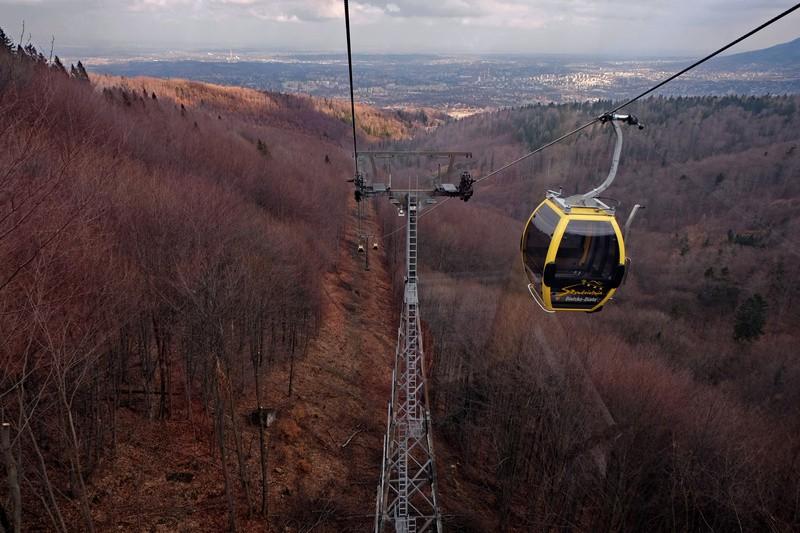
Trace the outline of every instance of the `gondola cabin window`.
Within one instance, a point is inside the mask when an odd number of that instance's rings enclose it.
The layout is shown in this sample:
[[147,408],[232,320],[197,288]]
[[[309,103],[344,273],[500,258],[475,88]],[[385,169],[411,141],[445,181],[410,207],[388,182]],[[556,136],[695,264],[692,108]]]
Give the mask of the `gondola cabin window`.
[[530,227],[526,234],[525,241],[523,247],[526,259],[525,264],[526,268],[539,282],[546,261],[551,242],[552,237],[560,220],[560,216],[551,208],[546,204],[542,204],[538,210],[534,213],[529,222]]
[[614,227],[607,221],[571,220],[567,226],[561,241],[556,257],[556,268],[555,275],[556,279],[564,279],[610,280],[614,272],[614,268],[619,264],[619,245]]

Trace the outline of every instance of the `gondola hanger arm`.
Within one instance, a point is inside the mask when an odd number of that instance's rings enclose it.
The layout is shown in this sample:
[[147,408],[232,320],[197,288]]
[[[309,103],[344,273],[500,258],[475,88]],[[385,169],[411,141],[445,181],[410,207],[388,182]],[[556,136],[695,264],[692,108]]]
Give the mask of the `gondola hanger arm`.
[[616,176],[618,169],[623,141],[623,136],[619,122],[636,126],[640,129],[644,129],[644,125],[640,123],[636,117],[632,115],[612,114],[608,113],[597,118],[602,123],[610,122],[613,126],[616,134],[616,141],[612,159],[612,163],[611,168],[607,177],[600,185],[588,192],[581,195],[576,195],[567,199],[568,203],[579,204],[589,199],[595,198],[607,189],[613,182]]

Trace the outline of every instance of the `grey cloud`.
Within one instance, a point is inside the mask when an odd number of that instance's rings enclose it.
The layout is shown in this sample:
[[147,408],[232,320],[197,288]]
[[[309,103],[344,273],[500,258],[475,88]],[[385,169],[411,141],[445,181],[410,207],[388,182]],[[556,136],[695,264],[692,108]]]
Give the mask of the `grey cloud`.
[[218,11],[228,9],[238,9],[243,10],[250,14],[263,19],[281,22],[317,22],[340,18],[342,10],[341,3],[334,0],[243,0],[206,0],[210,7]]
[[362,3],[371,5],[382,10],[388,16],[411,18],[422,18],[426,17],[443,18],[462,18],[479,17],[487,14],[487,4],[495,3],[490,1],[466,0],[440,0],[436,2],[425,0],[381,0],[377,1],[367,1]]
[[[781,0],[350,0],[354,41],[362,51],[523,52],[674,53],[704,51],[735,36],[787,7]],[[38,44],[48,44],[51,34],[64,46],[134,46],[191,48],[244,46],[288,50],[338,50],[342,49],[342,0],[0,0],[1,23],[9,33],[19,32],[22,19]],[[797,38],[799,16],[794,16],[745,44],[751,48]]]

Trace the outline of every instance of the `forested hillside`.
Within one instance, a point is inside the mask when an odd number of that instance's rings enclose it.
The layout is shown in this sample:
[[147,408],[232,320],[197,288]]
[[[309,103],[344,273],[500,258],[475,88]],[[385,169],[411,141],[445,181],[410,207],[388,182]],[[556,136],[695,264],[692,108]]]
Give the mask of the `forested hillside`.
[[[597,126],[479,185],[471,202],[449,201],[420,220],[422,313],[428,333],[436,435],[454,451],[441,470],[442,494],[451,529],[471,531],[528,531],[570,529],[585,531],[713,530],[788,531],[800,528],[800,358],[796,349],[800,320],[798,251],[800,223],[800,99],[791,95],[757,98],[653,98],[630,108],[648,127],[642,131],[626,127],[621,167],[615,184],[605,194],[620,201],[619,217],[623,222],[634,203],[645,204],[627,244],[634,265],[626,284],[601,314],[547,316],[529,297],[517,250],[524,222],[548,189],[582,193],[602,181],[609,169],[614,137],[610,127]],[[401,147],[474,151],[473,175],[478,177],[613,107],[609,101],[583,105],[535,106],[466,118],[404,143]],[[396,273],[402,264],[402,232],[386,238]],[[386,217],[386,233],[397,223]],[[476,487],[486,499],[470,497]]]
[[[0,493],[0,528],[57,531],[362,531],[371,527],[394,349],[404,249],[402,222],[388,203],[377,203],[382,229],[370,209],[356,226],[347,105],[330,101],[175,80],[89,76],[80,64],[69,68],[31,48],[14,47],[0,34],[0,406],[2,470],[8,479]],[[613,146],[611,128],[597,126],[479,185],[471,202],[450,201],[423,212],[420,225],[422,315],[445,527],[450,531],[792,531],[800,529],[800,404],[798,220],[800,213],[800,97],[646,99],[631,109],[648,127],[642,131],[626,128],[621,170],[608,195],[618,200],[622,220],[635,202],[646,205],[626,243],[634,265],[625,285],[601,314],[546,316],[531,302],[517,252],[524,221],[549,188],[584,192],[606,176]],[[364,145],[473,151],[469,167],[477,178],[613,106],[600,103],[515,108],[449,122],[431,112],[386,112],[359,106],[356,118]],[[369,273],[361,271],[357,229],[381,237]],[[426,174],[425,165],[396,169],[396,178]]]
[[[320,111],[313,100],[178,81],[90,79],[80,65],[67,71],[58,60],[50,63],[34,49],[13,47],[4,40],[0,49],[0,385],[0,411],[9,440],[3,456],[4,472],[15,472],[8,500],[4,482],[0,507],[2,528],[21,523],[24,530],[82,531],[181,526],[208,531],[266,522],[261,486],[267,475],[267,447],[285,459],[284,442],[305,443],[295,422],[279,413],[271,442],[257,429],[277,412],[277,397],[283,409],[293,408],[293,386],[304,391],[302,358],[322,326],[322,277],[335,268],[351,193],[345,181],[351,170],[349,124]],[[296,482],[278,478],[271,499],[288,484],[289,501],[305,506]],[[297,516],[314,521],[286,504],[273,511],[277,526]],[[268,400],[258,395],[269,379]],[[296,472],[297,460],[282,468]],[[259,404],[271,408],[259,415]]]

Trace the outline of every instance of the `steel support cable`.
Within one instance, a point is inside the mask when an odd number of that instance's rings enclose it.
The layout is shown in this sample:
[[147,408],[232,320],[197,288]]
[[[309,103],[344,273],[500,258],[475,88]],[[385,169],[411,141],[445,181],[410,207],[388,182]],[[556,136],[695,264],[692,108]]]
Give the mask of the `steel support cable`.
[[[610,110],[601,116],[612,114],[637,101],[697,67],[783,18],[800,8],[800,3],[798,3],[715,51],[662,81],[645,91]],[[590,121],[512,161],[476,180],[475,184],[482,182],[566,139],[580,132],[601,120],[601,117],[596,117]],[[420,215],[420,219],[447,201],[446,200]],[[395,230],[383,235],[383,239],[401,231],[403,226]]]
[[558,138],[543,145],[533,151],[526,154],[490,173],[476,180],[475,184],[479,183],[496,175],[530,157],[572,136],[594,124],[601,119],[596,118],[563,135]]
[[354,99],[353,69],[352,64],[351,40],[350,31],[350,22],[348,0],[344,0],[344,4],[347,44],[347,51],[349,75],[349,84],[353,139],[354,145],[353,149],[355,166],[355,174],[358,175],[358,161],[357,140],[356,119]]
[[[354,175],[356,184],[358,187],[359,171],[357,141],[357,133],[354,94],[352,55],[350,27],[349,7],[348,0],[344,0],[345,21],[346,29],[347,51],[351,115],[353,142],[354,166]],[[358,223],[357,234],[357,246],[366,241],[363,229],[363,209],[362,202],[357,197],[357,217]]]
[[[610,110],[601,116],[612,114],[648,95],[732,47],[799,9],[800,3],[798,3],[715,51],[662,81],[645,91]],[[516,159],[480,178],[475,181],[476,184],[488,179],[558,143],[580,132],[601,120],[601,117],[596,117],[590,121]],[[418,216],[421,218],[446,202],[449,198]],[[380,238],[385,238],[401,231],[405,227],[401,227],[385,234]],[[348,58],[350,57],[349,50],[349,22],[347,22],[348,32]],[[352,90],[352,68],[351,71],[351,105],[353,101]],[[345,0],[345,9],[347,18],[347,0]],[[355,121],[354,123],[354,137],[355,135]]]
[[[799,9],[800,3],[798,3],[722,47],[662,81],[638,95],[628,100],[602,115],[603,116],[612,114],[648,95],[725,51]],[[601,117],[597,117],[592,120],[522,156],[494,171],[476,180],[476,184],[492,177],[534,155],[576,134],[601,120]]]
[[612,114],[651,93],[677,78],[725,51],[769,26],[800,8],[800,3],[798,3],[779,14],[719,49],[699,60],[675,74],[667,78],[651,88],[611,110],[606,114]]

